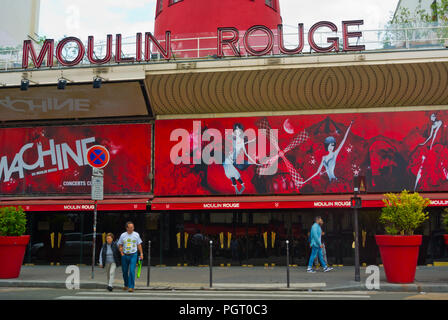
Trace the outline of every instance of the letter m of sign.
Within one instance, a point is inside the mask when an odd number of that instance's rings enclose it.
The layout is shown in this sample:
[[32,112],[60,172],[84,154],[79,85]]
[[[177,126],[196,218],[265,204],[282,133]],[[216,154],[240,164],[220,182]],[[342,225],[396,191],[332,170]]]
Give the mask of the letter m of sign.
[[31,40],[25,40],[23,45],[22,68],[26,69],[28,66],[29,55],[30,55],[35,68],[40,68],[43,62],[45,56],[47,53],[46,66],[49,67],[53,67],[53,62],[54,40],[52,39],[45,40],[38,56],[35,51]]

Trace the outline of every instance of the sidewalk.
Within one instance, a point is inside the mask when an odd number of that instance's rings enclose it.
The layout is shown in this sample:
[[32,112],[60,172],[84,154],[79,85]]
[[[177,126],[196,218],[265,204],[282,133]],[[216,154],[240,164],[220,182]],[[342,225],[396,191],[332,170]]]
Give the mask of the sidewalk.
[[[366,290],[365,281],[368,276],[365,268],[361,268],[361,283],[354,282],[354,266],[337,267],[329,273],[318,272],[314,274],[308,274],[305,267],[290,267],[290,289],[286,284],[286,267],[213,267],[213,288],[209,287],[209,279],[210,275],[208,267],[152,267],[150,271],[150,286],[147,288],[147,266],[142,269],[141,277],[136,280],[136,289],[167,290],[270,290],[341,291]],[[385,278],[384,269],[380,267],[380,291],[411,292],[448,292],[448,267],[428,267],[422,266],[417,269],[415,283],[406,285],[392,284],[387,283]],[[65,282],[68,275],[65,271],[67,266],[23,266],[19,278],[15,279],[0,279],[0,287],[27,287],[66,288]],[[81,289],[105,289],[106,275],[104,269],[95,267],[94,279],[91,279],[91,266],[81,266],[80,271]],[[115,289],[121,288],[123,284],[121,268],[117,268],[115,282]]]

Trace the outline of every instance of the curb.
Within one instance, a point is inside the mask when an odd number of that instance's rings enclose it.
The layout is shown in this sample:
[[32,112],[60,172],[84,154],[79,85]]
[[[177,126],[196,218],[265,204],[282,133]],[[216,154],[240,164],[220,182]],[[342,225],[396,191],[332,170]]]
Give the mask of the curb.
[[[32,288],[49,288],[62,289],[66,289],[66,283],[61,281],[57,282],[39,281],[28,281],[6,280],[0,280],[0,287],[9,287]],[[80,282],[80,289],[101,289],[105,288],[106,284],[101,283],[89,282]]]
[[[351,284],[339,286],[313,287],[308,288],[304,286],[294,288],[294,287],[287,288],[285,283],[277,286],[253,286],[223,287],[215,286],[210,288],[209,286],[184,287],[166,286],[135,287],[136,291],[157,291],[166,290],[185,291],[189,290],[200,291],[295,291],[300,292],[319,291],[323,292],[330,291],[358,291],[381,292],[414,292],[418,293],[423,292],[448,293],[448,284],[423,284],[419,283],[409,284],[400,284],[380,283],[380,290],[369,290],[362,284],[351,283]],[[6,280],[0,280],[0,287],[40,288],[45,288],[66,289],[66,283],[61,281],[47,282],[49,281],[28,281]],[[90,282],[80,282],[80,289],[105,289],[106,283]]]
[[381,291],[398,292],[418,292],[416,293],[425,292],[431,292],[444,293],[442,292],[448,293],[448,285],[444,284],[421,284],[417,283],[411,284],[392,284],[386,283],[388,284],[381,284]]
[[417,283],[409,284],[398,284],[384,283],[380,283],[380,289],[367,289],[365,285],[359,284],[355,284],[344,286],[327,287],[321,291],[358,291],[381,292],[412,292],[419,293],[423,292],[444,293],[448,293],[448,284],[421,284]]

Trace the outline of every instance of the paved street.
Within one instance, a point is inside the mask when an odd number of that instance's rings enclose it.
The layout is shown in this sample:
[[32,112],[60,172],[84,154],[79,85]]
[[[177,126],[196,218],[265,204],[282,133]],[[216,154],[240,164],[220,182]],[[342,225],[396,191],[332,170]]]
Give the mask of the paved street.
[[448,300],[448,293],[422,293],[418,294],[412,293],[383,292],[367,291],[326,292],[320,291],[227,291],[183,290],[138,290],[132,293],[125,292],[117,289],[112,292],[108,292],[102,289],[80,290],[54,289],[26,288],[0,288],[0,300],[227,300],[325,300],[410,300]]

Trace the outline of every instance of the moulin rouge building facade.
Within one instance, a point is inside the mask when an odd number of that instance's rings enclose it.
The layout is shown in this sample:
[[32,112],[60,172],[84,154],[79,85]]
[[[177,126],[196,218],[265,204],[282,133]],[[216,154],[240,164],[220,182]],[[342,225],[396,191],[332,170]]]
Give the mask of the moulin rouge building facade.
[[[134,220],[137,230],[152,243],[155,264],[192,264],[191,238],[198,230],[214,241],[217,263],[240,265],[284,264],[285,240],[291,240],[293,264],[303,264],[308,254],[307,233],[315,215],[322,215],[326,221],[327,252],[330,264],[352,264],[353,231],[350,204],[354,175],[365,177],[366,192],[361,213],[361,262],[377,263],[378,255],[373,239],[374,233],[381,232],[375,220],[382,205],[382,194],[406,189],[420,192],[431,199],[431,219],[420,231],[425,237],[420,263],[429,263],[446,255],[441,238],[440,214],[448,202],[447,91],[447,53],[445,49],[390,51],[368,50],[361,44],[363,19],[350,21],[322,21],[310,26],[297,25],[293,45],[287,44],[278,1],[257,0],[205,2],[158,0],[154,33],[138,33],[128,55],[122,53],[125,47],[121,35],[105,36],[101,57],[97,50],[100,39],[89,38],[87,42],[71,37],[55,43],[49,40],[40,48],[29,42],[24,42],[22,68],[0,73],[1,152],[0,157],[0,206],[21,205],[29,215],[29,231],[33,238],[26,258],[33,263],[89,262],[93,204],[90,198],[90,169],[85,158],[85,150],[95,144],[106,145],[112,157],[105,171],[105,200],[99,202],[98,243],[102,243],[105,232],[120,233],[125,220]],[[71,45],[77,48],[75,56],[67,57],[64,50]],[[332,33],[320,41],[316,38],[322,29]],[[26,91],[20,88],[23,79],[29,80]],[[91,84],[94,78],[101,82],[95,89]]]

